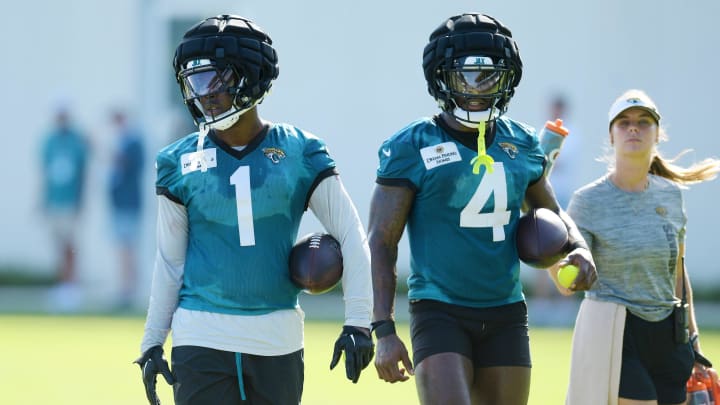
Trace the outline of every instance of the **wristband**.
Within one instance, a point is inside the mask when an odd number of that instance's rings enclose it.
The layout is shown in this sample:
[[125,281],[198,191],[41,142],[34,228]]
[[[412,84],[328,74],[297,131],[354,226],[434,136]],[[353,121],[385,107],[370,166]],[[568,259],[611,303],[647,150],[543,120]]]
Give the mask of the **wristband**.
[[371,325],[371,333],[375,333],[376,338],[379,339],[391,335],[396,334],[395,324],[393,320],[383,320],[381,321],[373,322]]

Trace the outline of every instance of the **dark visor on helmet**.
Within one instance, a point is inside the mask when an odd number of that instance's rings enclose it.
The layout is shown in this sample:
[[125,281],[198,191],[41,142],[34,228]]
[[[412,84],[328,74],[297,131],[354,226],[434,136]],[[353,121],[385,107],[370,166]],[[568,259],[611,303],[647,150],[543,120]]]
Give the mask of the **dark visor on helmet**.
[[500,89],[507,70],[496,64],[490,57],[480,56],[471,56],[456,60],[452,68],[446,71],[446,76],[447,84],[451,91],[462,94],[483,96],[497,93]]
[[206,68],[195,69],[181,73],[181,79],[183,92],[186,99],[190,99],[220,93],[237,84],[237,78],[232,69],[226,68],[221,72],[214,67]]

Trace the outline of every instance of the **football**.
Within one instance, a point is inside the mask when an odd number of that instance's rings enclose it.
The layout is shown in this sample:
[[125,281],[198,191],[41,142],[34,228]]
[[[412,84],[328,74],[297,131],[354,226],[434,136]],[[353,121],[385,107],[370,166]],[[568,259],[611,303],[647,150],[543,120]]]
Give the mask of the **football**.
[[564,257],[568,252],[568,246],[569,238],[565,224],[557,214],[546,208],[530,209],[519,220],[516,235],[516,244],[520,260],[529,266],[540,269],[548,268]]
[[291,251],[289,261],[290,276],[293,283],[310,294],[321,294],[330,290],[340,281],[343,271],[343,259],[339,242],[327,233],[311,233],[298,240]]

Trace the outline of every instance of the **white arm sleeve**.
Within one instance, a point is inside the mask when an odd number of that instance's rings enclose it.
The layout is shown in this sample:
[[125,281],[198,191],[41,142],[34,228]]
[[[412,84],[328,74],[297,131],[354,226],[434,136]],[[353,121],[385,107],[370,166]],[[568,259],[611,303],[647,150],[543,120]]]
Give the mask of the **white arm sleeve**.
[[370,254],[367,236],[356,209],[341,181],[339,176],[331,176],[322,180],[314,191],[309,202],[309,207],[328,232],[340,242],[343,256],[344,269],[342,279],[343,294],[345,305],[345,325],[369,328],[371,319],[372,307],[372,290],[370,264]]
[[173,315],[177,307],[179,298],[179,292],[182,282],[188,237],[188,219],[185,207],[170,200],[164,196],[158,196],[157,241],[157,249],[150,297],[143,339],[141,345],[141,353],[156,345],[163,345],[170,331]]

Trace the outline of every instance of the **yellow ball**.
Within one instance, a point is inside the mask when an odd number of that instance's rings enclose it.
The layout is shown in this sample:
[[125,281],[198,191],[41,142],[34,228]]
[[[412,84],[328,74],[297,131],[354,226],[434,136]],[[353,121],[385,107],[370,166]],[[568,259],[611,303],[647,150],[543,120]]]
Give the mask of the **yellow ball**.
[[566,288],[569,288],[571,284],[572,284],[579,273],[579,269],[576,265],[569,264],[559,269],[558,274],[557,273],[559,284]]

